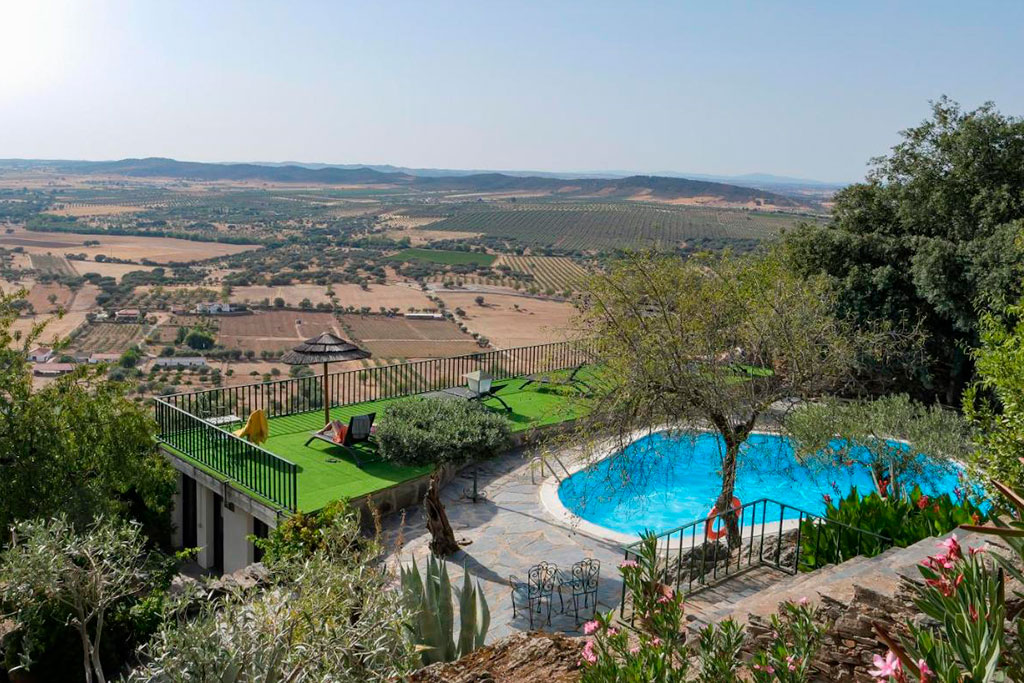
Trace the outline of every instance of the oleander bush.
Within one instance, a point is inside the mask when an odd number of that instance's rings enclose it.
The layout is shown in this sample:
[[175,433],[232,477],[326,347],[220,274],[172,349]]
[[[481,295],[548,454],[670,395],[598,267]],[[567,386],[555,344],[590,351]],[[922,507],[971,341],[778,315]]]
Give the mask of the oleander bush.
[[830,497],[826,497],[825,519],[874,533],[890,539],[890,543],[834,525],[812,521],[804,521],[801,531],[802,561],[812,567],[843,560],[859,555],[875,556],[890,546],[905,547],[929,537],[941,536],[964,524],[978,524],[988,519],[980,501],[971,497],[966,490],[958,488],[955,495],[927,496],[916,485],[907,497],[881,497],[875,492],[862,498],[855,487],[846,497],[834,502]]
[[504,417],[475,402],[443,399],[421,398],[397,402],[390,406],[379,420],[376,436],[380,454],[385,460],[405,464],[441,464],[451,462],[461,462],[490,457],[511,447],[511,422]]

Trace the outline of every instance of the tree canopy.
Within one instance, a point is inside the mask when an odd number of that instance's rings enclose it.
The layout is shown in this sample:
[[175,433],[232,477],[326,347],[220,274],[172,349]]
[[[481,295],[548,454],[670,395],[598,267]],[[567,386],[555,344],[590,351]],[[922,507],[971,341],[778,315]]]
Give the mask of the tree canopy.
[[909,328],[918,328],[926,334],[927,362],[921,365],[901,363],[895,368],[902,376],[905,388],[920,397],[955,402],[973,372],[967,350],[977,345],[978,309],[986,305],[1003,306],[1017,298],[1024,270],[1020,237],[1024,222],[1024,119],[1004,116],[990,103],[968,112],[944,97],[933,104],[931,118],[901,133],[903,140],[884,157],[876,158],[866,180],[841,190],[835,198],[834,220],[829,226],[806,225],[786,236],[792,262],[803,274],[826,273],[837,290],[838,313],[859,322],[882,319]]
[[721,511],[730,508],[740,448],[762,414],[781,399],[813,397],[848,386],[869,336],[833,316],[834,299],[823,276],[801,277],[788,268],[777,252],[747,257],[691,258],[653,254],[631,254],[590,280],[586,290],[587,304],[580,320],[581,332],[594,339],[603,369],[601,375],[605,388],[584,428],[613,432],[623,446],[639,429],[712,427],[725,442],[722,465],[722,492],[715,506]]
[[[901,495],[910,491],[914,485],[949,472],[953,462],[965,462],[971,452],[968,426],[960,415],[937,405],[927,406],[911,400],[907,395],[894,395],[872,400],[845,402],[827,401],[804,405],[786,417],[785,426],[797,456],[802,462],[818,470],[842,470],[854,463],[868,470],[880,495]],[[929,455],[927,461],[921,454]]]
[[972,462],[989,478],[1005,482],[1013,486],[1024,486],[1024,297],[1020,302],[1008,307],[1002,314],[991,312],[983,314],[980,321],[980,345],[973,353],[979,379],[965,392],[963,406],[965,415],[974,424],[976,449]]
[[0,294],[0,530],[19,520],[63,514],[75,525],[85,525],[101,514],[128,514],[147,524],[147,535],[154,539],[168,532],[166,515],[174,490],[174,473],[165,459],[158,454],[154,438],[156,425],[145,409],[125,398],[123,385],[106,379],[102,367],[85,364],[41,388],[34,388],[26,351],[36,343],[45,326],[40,325],[23,336],[12,331],[16,315],[11,305],[14,296]]

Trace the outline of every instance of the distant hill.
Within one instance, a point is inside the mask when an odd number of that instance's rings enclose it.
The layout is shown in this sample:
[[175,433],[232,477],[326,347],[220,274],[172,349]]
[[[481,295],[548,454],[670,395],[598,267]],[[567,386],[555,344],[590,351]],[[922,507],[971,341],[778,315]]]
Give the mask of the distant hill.
[[551,175],[516,175],[492,172],[488,173],[417,175],[400,170],[388,171],[371,168],[288,164],[224,163],[185,162],[166,158],[153,157],[112,161],[41,161],[7,160],[0,163],[20,167],[28,165],[69,173],[119,175],[131,177],[174,178],[207,181],[255,181],[336,185],[385,185],[413,190],[470,193],[537,193],[568,197],[592,197],[628,199],[659,202],[681,202],[698,198],[704,203],[748,206],[762,205],[780,208],[803,209],[809,206],[806,200],[762,189],[711,181],[677,177],[638,175],[623,177],[592,177],[564,178]]

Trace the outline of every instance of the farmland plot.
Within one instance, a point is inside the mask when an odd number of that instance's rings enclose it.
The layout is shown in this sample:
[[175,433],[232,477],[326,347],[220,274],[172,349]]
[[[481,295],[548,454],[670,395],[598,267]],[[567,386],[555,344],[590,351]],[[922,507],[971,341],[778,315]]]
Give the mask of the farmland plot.
[[493,267],[508,266],[514,272],[523,273],[533,276],[533,281],[543,289],[552,289],[557,291],[572,290],[579,286],[588,274],[579,264],[568,258],[561,257],[527,256],[501,255]]
[[410,320],[402,317],[343,315],[341,321],[347,332],[362,346],[373,353],[376,358],[424,358],[456,356],[478,351],[479,347],[475,340],[448,320]]
[[469,292],[439,291],[437,293],[451,310],[460,306],[466,313],[465,323],[470,330],[489,338],[492,344],[499,348],[538,344],[571,338],[571,322],[576,310],[570,303],[517,296],[485,293],[484,298],[485,306],[476,305],[477,294]]
[[144,326],[139,324],[130,324],[107,322],[97,322],[86,326],[83,332],[76,337],[72,345],[72,349],[93,353],[120,353],[125,351],[133,345],[142,342],[144,333]]
[[26,299],[37,313],[55,313],[59,309],[67,309],[74,296],[73,292],[68,287],[55,283],[38,283],[32,286]]
[[47,253],[30,253],[32,268],[46,274],[75,277],[78,273],[71,265],[64,256]]
[[587,251],[645,247],[674,248],[696,243],[721,246],[731,241],[759,240],[775,236],[782,230],[809,218],[791,214],[695,207],[606,202],[586,203],[542,203],[470,208],[454,211],[452,215],[430,226],[435,230],[474,232],[513,239],[528,244],[557,247],[570,250]]
[[301,341],[326,331],[342,334],[341,326],[333,314],[320,312],[283,310],[259,312],[248,315],[217,317],[220,327],[218,342],[227,348],[236,348],[244,351],[251,350],[258,354],[262,352],[277,352],[291,349]]

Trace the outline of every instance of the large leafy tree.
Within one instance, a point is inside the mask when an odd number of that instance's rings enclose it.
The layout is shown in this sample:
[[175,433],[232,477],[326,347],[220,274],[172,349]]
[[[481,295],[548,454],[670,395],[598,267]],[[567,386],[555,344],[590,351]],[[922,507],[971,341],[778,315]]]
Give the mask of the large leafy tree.
[[174,472],[157,451],[154,440],[155,424],[145,409],[126,399],[122,385],[105,379],[102,368],[85,365],[41,388],[34,388],[26,353],[44,331],[41,324],[23,335],[13,331],[16,312],[12,305],[18,295],[0,295],[0,529],[6,529],[17,520],[64,514],[71,523],[82,527],[101,514],[131,515],[144,523],[151,539],[167,533],[168,511],[174,489]]
[[1008,304],[1018,294],[1024,269],[1020,237],[1024,222],[1024,120],[999,114],[991,103],[969,112],[945,97],[933,104],[931,119],[902,132],[902,140],[887,156],[876,158],[865,181],[845,188],[835,198],[834,220],[827,226],[806,225],[785,237],[794,263],[804,274],[826,272],[838,290],[838,312],[859,322],[881,319],[925,332],[929,362],[919,365],[902,363],[895,369],[905,388],[919,397],[955,402],[973,373],[968,350],[977,343],[979,306]]
[[963,405],[965,416],[974,424],[976,449],[971,462],[989,477],[1019,487],[1024,485],[1024,298],[1017,304],[1007,307],[1002,314],[988,312],[982,315],[980,323],[980,346],[972,352],[977,368],[978,380],[965,392]]
[[[613,434],[623,447],[641,429],[710,427],[724,442],[721,465],[722,485],[715,507],[721,511],[730,510],[742,445],[764,413],[775,403],[789,398],[809,398],[846,387],[852,381],[859,358],[871,347],[871,337],[832,315],[835,302],[823,276],[803,278],[791,271],[776,252],[749,257],[691,258],[653,254],[631,254],[589,281],[580,331],[594,339],[603,369],[600,375],[605,386],[584,429]],[[738,541],[738,526],[729,519],[731,541]]]

